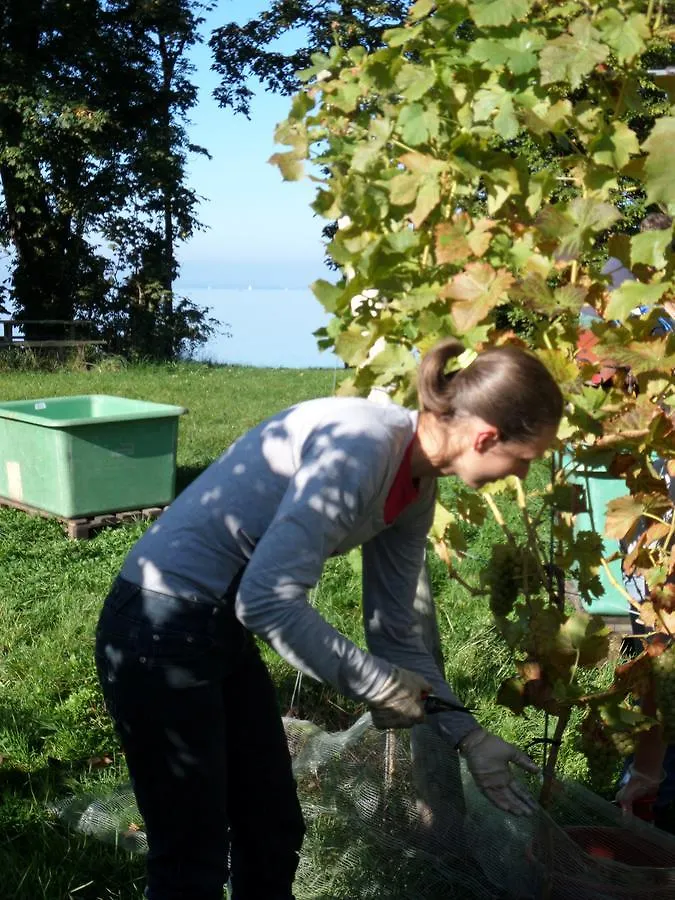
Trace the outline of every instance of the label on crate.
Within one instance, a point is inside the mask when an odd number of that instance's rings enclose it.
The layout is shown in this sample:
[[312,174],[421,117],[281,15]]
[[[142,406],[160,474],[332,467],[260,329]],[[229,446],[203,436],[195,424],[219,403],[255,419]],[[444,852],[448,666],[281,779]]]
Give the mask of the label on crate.
[[19,462],[13,461],[6,461],[6,470],[8,489],[8,494],[9,498],[18,501],[23,501],[23,492],[21,472],[21,467]]

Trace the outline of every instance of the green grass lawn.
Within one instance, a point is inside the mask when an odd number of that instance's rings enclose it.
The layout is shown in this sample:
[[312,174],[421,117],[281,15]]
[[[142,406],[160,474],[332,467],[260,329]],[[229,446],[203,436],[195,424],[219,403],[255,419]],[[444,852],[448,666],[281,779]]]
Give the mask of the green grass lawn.
[[[73,834],[49,816],[47,805],[60,797],[90,791],[104,794],[126,779],[125,768],[99,695],[92,656],[94,626],[102,600],[128,549],[146,526],[139,524],[103,531],[89,541],[69,542],[57,523],[0,508],[0,876],[2,896],[16,900],[130,900],[140,898],[144,861],[118,848]],[[190,410],[180,423],[178,454],[178,486],[184,486],[238,435],[269,414],[302,399],[334,393],[335,372],[326,370],[255,370],[249,368],[180,364],[173,366],[141,366],[109,371],[1,374],[0,401],[86,393],[108,393],[182,405]],[[442,563],[432,555],[430,565],[449,677],[466,703],[475,707],[482,723],[523,746],[543,733],[543,717],[516,718],[494,703],[497,686],[511,671],[509,656],[492,627],[488,608],[449,579]],[[361,641],[359,569],[352,557],[331,561],[314,599],[327,618],[352,638]],[[346,726],[361,710],[328,689],[304,679],[295,706],[298,715],[332,727]],[[465,578],[476,579],[494,540],[501,538],[495,522],[467,530],[472,551],[460,569]],[[269,651],[264,650],[279,688],[282,709],[290,707],[296,672]],[[571,746],[562,749],[563,773],[584,780],[586,763]],[[502,499],[505,514],[515,527],[516,505]],[[448,481],[441,489],[449,503],[460,487]],[[544,466],[532,471],[533,483],[547,479]]]

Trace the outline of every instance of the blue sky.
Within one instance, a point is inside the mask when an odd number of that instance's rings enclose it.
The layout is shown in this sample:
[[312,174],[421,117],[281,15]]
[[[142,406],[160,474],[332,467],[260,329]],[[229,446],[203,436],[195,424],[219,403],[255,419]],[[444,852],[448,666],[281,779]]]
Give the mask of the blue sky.
[[[287,116],[291,100],[257,90],[250,120],[219,107],[211,95],[219,79],[211,69],[211,53],[205,42],[194,50],[192,59],[196,69],[192,78],[199,87],[199,105],[192,112],[191,139],[211,151],[212,159],[197,157],[190,164],[190,184],[204,199],[198,214],[208,230],[197,234],[179,250],[183,284],[234,286],[251,283],[265,287],[303,287],[323,273],[321,233],[324,222],[315,216],[309,206],[316,188],[308,181],[285,183],[276,168],[266,162],[275,150],[273,136],[275,125]],[[267,3],[256,0],[221,0],[216,10],[210,13],[202,29],[207,41],[212,29],[229,21],[246,21],[266,7]]]

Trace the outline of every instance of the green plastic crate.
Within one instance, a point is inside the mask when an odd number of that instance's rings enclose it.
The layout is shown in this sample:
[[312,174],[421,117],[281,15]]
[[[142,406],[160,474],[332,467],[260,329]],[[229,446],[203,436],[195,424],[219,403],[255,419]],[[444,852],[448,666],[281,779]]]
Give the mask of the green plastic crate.
[[73,518],[166,505],[174,498],[178,418],[187,411],[182,407],[104,395],[86,395],[0,403],[0,496],[62,517]]
[[[617,541],[604,537],[606,514],[606,508],[609,501],[627,494],[625,480],[613,477],[604,467],[585,466],[568,476],[568,481],[584,488],[587,512],[580,513],[575,516],[574,529],[575,533],[582,531],[594,531],[603,538],[603,554],[606,558],[612,555],[619,549]],[[599,572],[599,577],[605,592],[603,596],[595,599],[588,607],[590,613],[607,616],[629,616],[631,609],[626,598],[614,587],[603,566]],[[622,584],[622,569],[621,560],[617,559],[607,564],[618,584]]]

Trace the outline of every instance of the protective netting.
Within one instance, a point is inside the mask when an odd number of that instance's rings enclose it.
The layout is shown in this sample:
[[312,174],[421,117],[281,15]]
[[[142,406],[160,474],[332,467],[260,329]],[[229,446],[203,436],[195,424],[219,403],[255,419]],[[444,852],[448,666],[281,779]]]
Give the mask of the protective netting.
[[[539,811],[529,820],[508,816],[493,807],[474,787],[471,777],[448,746],[423,725],[408,732],[381,732],[373,729],[367,714],[345,732],[328,733],[309,722],[287,718],[285,724],[308,828],[296,884],[297,900],[367,900],[542,900],[675,900],[675,839],[629,816],[577,784],[557,784],[549,811]],[[54,813],[80,832],[141,852],[147,848],[130,788],[122,788],[104,798],[71,797],[54,806]]]

